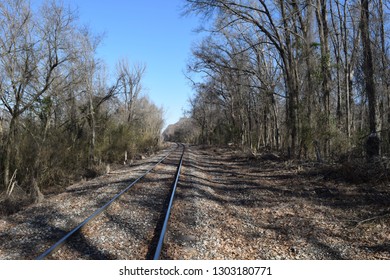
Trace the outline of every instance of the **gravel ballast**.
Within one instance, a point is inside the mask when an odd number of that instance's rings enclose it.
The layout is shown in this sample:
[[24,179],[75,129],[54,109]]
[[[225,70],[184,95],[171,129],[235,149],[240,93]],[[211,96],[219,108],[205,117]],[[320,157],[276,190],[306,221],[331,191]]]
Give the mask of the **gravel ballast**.
[[[302,166],[273,159],[253,158],[229,148],[204,148],[197,146],[187,146],[183,166],[161,259],[307,259],[311,260],[338,259],[390,259],[390,193],[390,186],[373,186],[365,184],[350,184],[340,180],[326,179],[320,173],[308,172]],[[80,182],[71,186],[62,194],[48,196],[42,203],[31,206],[15,214],[0,218],[0,259],[34,259],[69,230],[83,220],[166,154],[166,150],[156,155],[89,181]],[[161,165],[146,179],[123,196],[92,224],[84,229],[75,237],[81,245],[66,245],[54,254],[51,258],[68,259],[149,259],[151,248],[169,191],[161,185],[171,183],[175,170],[176,154],[172,159]]]

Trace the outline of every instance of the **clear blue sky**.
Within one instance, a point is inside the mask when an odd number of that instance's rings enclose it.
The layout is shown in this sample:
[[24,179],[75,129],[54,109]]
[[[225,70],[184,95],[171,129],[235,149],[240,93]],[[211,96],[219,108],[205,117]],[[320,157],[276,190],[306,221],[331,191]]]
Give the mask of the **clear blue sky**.
[[146,64],[147,68],[143,83],[148,95],[155,104],[164,108],[166,112],[165,115],[166,125],[176,122],[182,115],[183,111],[188,105],[187,101],[191,94],[190,84],[183,74],[185,70],[186,63],[190,56],[191,46],[199,36],[192,31],[199,25],[199,19],[180,16],[181,10],[184,0],[98,0],[62,0],[65,5],[69,4],[73,8],[78,8],[80,23],[88,25],[96,33],[105,33],[104,39],[98,50],[98,57],[102,58],[108,65],[112,74],[115,69],[116,62],[122,58],[128,58],[129,62],[141,62]]

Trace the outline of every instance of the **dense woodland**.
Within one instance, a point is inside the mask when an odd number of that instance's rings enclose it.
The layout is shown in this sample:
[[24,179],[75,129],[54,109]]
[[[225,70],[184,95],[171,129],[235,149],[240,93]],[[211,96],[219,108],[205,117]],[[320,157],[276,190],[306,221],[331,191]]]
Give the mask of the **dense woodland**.
[[271,0],[186,0],[185,13],[199,15],[207,25],[198,29],[209,34],[193,48],[192,57],[188,65],[188,74],[194,85],[195,94],[191,101],[189,116],[196,121],[200,131],[184,136],[196,142],[207,144],[225,144],[232,143],[256,152],[264,148],[279,151],[291,158],[322,160],[338,159],[342,156],[366,157],[371,158],[390,154],[390,101],[389,2],[380,0],[301,0],[293,1]]
[[[206,34],[203,40],[195,44],[188,65],[187,75],[193,83],[194,94],[190,101],[189,120],[182,120],[168,139],[178,141],[220,145],[233,144],[256,152],[264,149],[277,151],[289,158],[313,159],[320,161],[354,157],[370,159],[390,154],[390,116],[389,19],[390,3],[382,0],[301,0],[293,1],[271,0],[184,0],[184,13],[198,15],[204,24],[198,30]],[[115,73],[110,73],[102,60],[97,57],[96,51],[103,38],[80,23],[74,11],[53,1],[45,1],[41,7],[32,6],[29,0],[5,0],[0,2],[0,191],[3,198],[16,191],[36,201],[42,200],[44,188],[66,185],[73,179],[97,175],[110,163],[123,162],[139,153],[157,149],[163,123],[163,110],[152,103],[143,92],[142,81],[146,66],[142,64],[132,64],[124,58],[118,61]]]
[[132,64],[125,59],[118,61],[115,73],[109,73],[104,62],[97,57],[96,51],[102,40],[102,36],[94,34],[79,22],[74,11],[53,1],[47,1],[40,7],[32,6],[29,0],[5,0],[0,2],[0,170],[1,177],[0,190],[2,197],[17,193],[21,196],[38,201],[42,199],[44,191],[49,187],[65,185],[71,180],[96,175],[109,163],[122,162],[139,153],[145,153],[157,147],[163,123],[163,110],[154,105],[143,92],[142,81],[146,66],[141,64]]

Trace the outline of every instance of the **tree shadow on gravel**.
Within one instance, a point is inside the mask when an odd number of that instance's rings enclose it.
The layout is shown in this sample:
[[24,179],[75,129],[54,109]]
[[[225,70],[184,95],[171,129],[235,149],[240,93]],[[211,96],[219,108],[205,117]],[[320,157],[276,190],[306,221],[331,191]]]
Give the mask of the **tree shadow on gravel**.
[[[32,260],[37,258],[75,227],[79,222],[71,219],[56,209],[48,206],[49,207],[34,207],[35,211],[39,211],[39,213],[32,215],[28,221],[21,221],[16,217],[8,217],[9,222],[14,222],[18,225],[15,227],[21,227],[20,234],[13,233],[12,229],[6,232],[0,233],[0,250],[6,255],[8,250],[10,257],[14,253],[18,254],[16,260]],[[80,255],[88,255],[88,259],[115,259],[112,255],[102,251],[93,245],[86,239],[82,233],[76,232],[63,246],[68,250],[73,251]],[[46,257],[48,259],[54,259],[61,258],[61,255],[57,255],[57,252],[53,252],[53,254]],[[56,221],[67,221],[63,227],[55,226]]]
[[[226,194],[243,193],[253,190],[264,190],[272,194],[293,198],[308,199],[306,200],[315,201],[320,204],[332,207],[338,207],[344,209],[356,208],[364,206],[373,206],[384,209],[390,206],[390,189],[378,189],[377,186],[363,185],[351,185],[355,192],[349,192],[335,184],[324,184],[321,182],[313,182],[312,178],[317,178],[319,174],[279,174],[282,169],[274,169],[280,172],[273,175],[269,174],[269,170],[258,169],[256,174],[240,174],[236,171],[219,168],[217,173],[223,179],[217,180],[209,180],[210,183],[225,181],[229,187],[208,185],[215,190],[220,190]],[[279,183],[277,187],[261,185],[257,182],[262,178],[273,179]],[[242,165],[243,169],[250,169],[251,167],[247,165],[242,160]],[[205,167],[199,170],[208,170],[207,165],[202,165]],[[216,160],[214,164],[216,165],[220,162]],[[241,179],[236,179],[238,174]],[[193,181],[199,180],[194,177]],[[198,167],[194,166],[195,170]]]
[[[223,153],[214,153],[207,151],[198,151],[194,149],[195,159],[185,162],[185,167],[193,171],[185,175],[185,179],[180,181],[181,194],[175,199],[189,202],[198,199],[214,202],[221,205],[238,206],[254,210],[263,208],[272,209],[277,209],[282,203],[293,206],[297,203],[312,205],[324,212],[324,218],[331,212],[339,221],[339,226],[344,227],[349,231],[354,229],[348,223],[348,219],[357,221],[380,215],[390,213],[390,189],[376,186],[365,185],[344,185],[332,180],[326,180],[317,172],[295,172],[293,165],[288,167],[281,161],[249,160],[243,156],[231,155]],[[296,229],[296,238],[303,240],[315,248],[319,253],[319,258],[330,259],[346,259],[339,246],[333,246],[321,237],[307,236]],[[359,248],[359,244],[352,243],[346,232],[345,235],[336,233],[329,229],[327,235],[338,240],[342,240],[354,248]],[[365,250],[375,252],[390,253],[388,241],[376,244],[365,248]],[[286,235],[286,226],[282,221],[276,226],[267,228],[279,235]],[[313,222],[312,226],[314,232],[321,232],[322,228]],[[262,235],[251,232],[247,237],[261,239]],[[183,216],[183,220],[192,218],[191,212]],[[247,217],[235,217],[239,219],[247,219]],[[230,212],[224,215],[232,215]],[[261,215],[260,209],[257,214]],[[198,174],[202,174],[201,178]]]
[[64,246],[66,246],[66,250],[74,251],[75,253],[80,255],[82,259],[97,260],[114,260],[118,258],[114,255],[110,254],[110,253],[98,248],[97,246],[93,245],[89,239],[85,237],[85,236],[82,232],[78,231],[77,233],[68,240]]
[[18,252],[18,259],[35,259],[39,254],[43,253],[45,246],[48,247],[55,243],[60,238],[66,234],[67,230],[53,225],[53,221],[57,219],[67,219],[55,209],[51,207],[46,207],[42,209],[43,213],[31,216],[31,219],[27,221],[21,221],[16,217],[8,217],[9,222],[17,224],[17,227],[22,228],[20,233],[15,233],[11,230],[0,234],[1,251],[6,252]]
[[[20,236],[16,234],[10,229],[0,234],[0,251],[6,256],[8,248],[10,253],[18,256],[17,259],[35,259],[48,248],[54,244],[98,208],[104,205],[113,197],[135,180],[135,178],[131,178],[123,180],[109,180],[105,182],[107,178],[103,178],[104,182],[96,181],[85,182],[85,184],[74,188],[69,188],[66,192],[72,197],[76,197],[97,195],[97,199],[92,199],[88,209],[84,216],[80,216],[80,221],[75,221],[69,218],[69,216],[60,212],[56,209],[55,205],[49,206],[36,205],[31,207],[17,215],[14,215],[4,218],[10,223],[27,228],[22,230]],[[115,259],[115,256],[95,246],[82,231],[76,233],[70,239],[63,248],[72,251],[77,255],[84,256],[89,259]],[[149,194],[149,199],[140,199],[136,202],[141,209],[149,209],[156,210],[156,202],[159,198],[158,195]],[[112,217],[110,222],[118,226],[127,231],[132,235],[139,235],[139,233],[129,226],[124,225],[122,219]],[[157,179],[145,179],[145,184],[159,184],[162,180]],[[67,221],[65,226],[55,226],[59,220]],[[107,183],[113,186],[112,193],[107,193]],[[172,174],[166,173],[160,170],[160,176],[167,176]],[[165,165],[172,165],[177,163],[166,160]],[[157,220],[157,226],[160,224],[161,216]],[[166,205],[166,200],[161,203]],[[149,167],[144,169],[145,173]],[[144,172],[139,170],[136,172]],[[27,222],[26,217],[29,219]]]
[[390,254],[390,242],[385,242],[380,244],[379,244],[375,246],[360,246],[361,249],[369,251],[373,253],[380,253],[384,252]]

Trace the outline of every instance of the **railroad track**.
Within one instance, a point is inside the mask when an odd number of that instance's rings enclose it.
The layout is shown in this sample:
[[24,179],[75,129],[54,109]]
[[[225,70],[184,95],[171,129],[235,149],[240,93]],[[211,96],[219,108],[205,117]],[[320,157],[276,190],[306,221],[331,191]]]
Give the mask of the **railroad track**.
[[[37,257],[38,260],[47,259],[152,259],[158,260],[163,247],[164,238],[167,231],[169,218],[173,203],[184,155],[185,148],[184,144],[177,144],[177,147],[162,158],[143,174],[129,184],[121,191],[106,202],[83,221],[74,227]],[[130,253],[128,248],[132,248]]]

